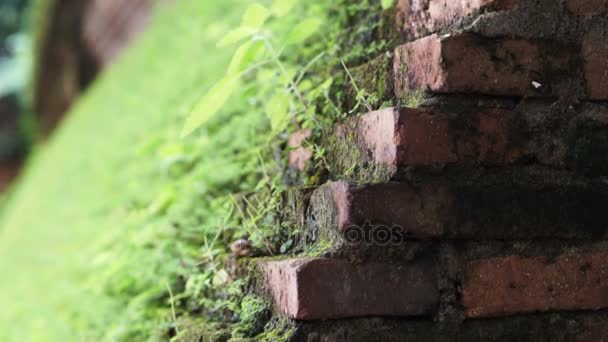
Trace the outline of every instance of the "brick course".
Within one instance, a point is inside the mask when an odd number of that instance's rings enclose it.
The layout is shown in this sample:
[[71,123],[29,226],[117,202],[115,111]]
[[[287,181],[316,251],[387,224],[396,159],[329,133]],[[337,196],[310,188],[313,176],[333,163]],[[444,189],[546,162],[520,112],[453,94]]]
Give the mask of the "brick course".
[[368,113],[337,125],[324,141],[317,142],[327,147],[327,160],[336,176],[341,176],[354,165],[375,165],[386,169],[386,173],[357,172],[348,180],[384,181],[398,179],[401,171],[411,167],[420,168],[457,164],[461,166],[473,167],[478,165],[491,166],[526,165],[534,164],[569,170],[591,175],[604,175],[608,170],[608,138],[604,133],[608,128],[608,108],[600,104],[585,103],[564,108],[555,106],[555,100],[525,100],[512,107],[498,105],[481,107],[448,99],[447,103],[417,108],[388,108]]
[[370,341],[395,342],[449,342],[456,341],[460,342],[479,341],[523,341],[527,342],[546,341],[602,342],[608,341],[608,314],[604,313],[548,314],[529,315],[496,319],[468,320],[456,329],[441,329],[430,320],[422,320],[370,318],[316,322],[299,322],[291,342],[310,342],[309,336],[314,336],[314,341],[328,342],[345,341],[365,342]]
[[344,182],[325,184],[314,192],[311,199],[311,213],[314,217],[315,229],[324,238],[334,239],[352,226],[363,227],[367,225],[376,226],[400,227],[410,238],[500,239],[505,240],[542,238],[563,238],[574,239],[605,238],[608,234],[608,223],[604,218],[608,208],[608,188],[600,183],[593,186],[559,184],[540,186],[519,185],[508,182],[504,184],[452,184],[445,182],[429,182],[421,184],[399,183],[388,183],[365,186],[354,186]]

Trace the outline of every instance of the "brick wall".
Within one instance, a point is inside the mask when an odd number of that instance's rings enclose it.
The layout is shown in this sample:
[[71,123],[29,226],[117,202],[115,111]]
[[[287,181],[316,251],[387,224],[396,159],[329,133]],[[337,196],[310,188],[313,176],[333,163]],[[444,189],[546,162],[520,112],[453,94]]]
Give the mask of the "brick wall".
[[394,103],[409,103],[408,99],[423,94],[421,103],[413,108],[397,106],[360,114],[336,125],[330,132],[297,131],[290,140],[289,161],[294,172],[304,173],[313,168],[308,140],[326,147],[330,182],[315,189],[293,189],[307,200],[294,214],[308,243],[323,241],[333,247],[322,256],[260,261],[261,291],[274,301],[275,313],[298,321],[294,341],[516,341],[607,341],[608,333],[608,101],[608,2],[604,0],[400,0],[391,11],[399,45],[390,53],[353,70],[355,78],[358,70],[373,70],[373,84],[362,84],[369,91],[391,90],[385,96]]

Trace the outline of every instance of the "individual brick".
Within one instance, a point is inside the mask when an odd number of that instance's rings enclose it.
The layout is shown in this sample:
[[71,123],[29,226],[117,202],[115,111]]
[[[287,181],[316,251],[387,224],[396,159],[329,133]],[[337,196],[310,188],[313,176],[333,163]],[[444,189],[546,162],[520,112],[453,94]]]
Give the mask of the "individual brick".
[[602,15],[608,13],[608,0],[566,0],[566,8],[571,12],[577,15]]
[[507,96],[556,96],[567,91],[572,92],[578,90],[578,86],[581,82],[582,68],[577,46],[563,46],[555,42],[544,42],[521,39],[492,39],[464,33],[466,34],[440,36],[434,35],[400,46],[395,51],[394,65],[395,91],[400,98],[407,98],[413,91],[420,90],[442,93],[471,93]]
[[586,81],[587,92],[590,99],[598,100],[607,99],[608,97],[608,42],[604,39],[588,39],[583,42],[582,50],[582,54],[584,61],[584,73]]
[[473,108],[470,113],[464,112],[461,116],[446,113],[432,108],[388,108],[366,114],[341,127],[338,133],[343,135],[354,134],[356,142],[364,154],[372,156],[375,162],[391,165],[404,166],[423,166],[464,162],[478,162],[494,164],[504,164],[516,161],[522,154],[522,142],[517,140],[523,135],[517,124],[515,112],[501,109]]
[[404,34],[406,39],[416,38],[436,31],[474,13],[485,10],[492,11],[513,9],[519,2],[519,0],[463,0],[459,1],[449,0],[399,0],[396,7],[398,30]]
[[415,261],[409,264],[394,264],[378,263],[354,264],[342,259],[316,258],[304,258],[281,261],[261,261],[259,265],[264,275],[266,289],[272,297],[278,311],[292,319],[303,320],[315,320],[370,316],[415,316],[432,314],[436,308],[439,296],[436,284],[436,272],[434,264],[428,260]]
[[600,182],[596,184],[554,184],[540,185],[507,181],[503,183],[481,182],[460,183],[435,181],[416,184],[402,182],[384,183],[366,186],[356,186],[343,182],[329,183],[317,189],[312,195],[309,210],[310,230],[314,231],[318,239],[354,245],[371,243],[379,245],[398,245],[410,238],[432,238],[526,240],[537,238],[553,238],[576,239],[605,238],[608,234],[608,221],[605,215],[608,210],[608,185]]
[[313,154],[312,148],[304,145],[305,140],[312,136],[312,131],[309,129],[305,129],[297,131],[290,136],[288,140],[288,148],[289,146],[288,158],[289,166],[294,169],[301,171],[304,171]]
[[542,311],[567,310],[596,310],[608,307],[608,253],[604,252],[589,253],[570,253],[557,256],[535,257],[531,258],[516,256],[475,261],[466,267],[462,293],[462,303],[466,309],[466,316],[470,318],[499,316]]

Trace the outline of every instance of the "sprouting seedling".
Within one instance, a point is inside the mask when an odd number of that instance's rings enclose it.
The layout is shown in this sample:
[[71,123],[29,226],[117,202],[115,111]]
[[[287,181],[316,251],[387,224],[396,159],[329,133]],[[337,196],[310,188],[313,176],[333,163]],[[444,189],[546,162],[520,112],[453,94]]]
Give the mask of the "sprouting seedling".
[[[360,90],[360,89],[357,85],[352,75],[345,64],[343,60],[341,58],[341,63],[354,89],[357,94],[357,100],[358,102],[362,102],[368,111],[370,112],[373,110],[366,97],[366,95],[364,91]],[[358,103],[357,106],[354,110],[358,107]]]
[[172,291],[171,287],[167,281],[166,283],[166,287],[169,293],[170,297],[171,312],[173,323],[175,327],[175,330],[176,336],[180,336],[180,333],[178,325],[176,312],[175,307],[175,298]]

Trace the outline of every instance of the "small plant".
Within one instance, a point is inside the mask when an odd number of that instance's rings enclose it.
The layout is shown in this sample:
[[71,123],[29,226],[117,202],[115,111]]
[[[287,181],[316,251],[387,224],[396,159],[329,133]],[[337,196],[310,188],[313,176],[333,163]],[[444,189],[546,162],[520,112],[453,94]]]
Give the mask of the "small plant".
[[[182,136],[187,136],[210,120],[224,105],[239,85],[242,78],[254,72],[259,71],[258,77],[265,78],[265,82],[260,84],[271,84],[270,89],[259,89],[259,91],[272,93],[265,105],[265,112],[271,124],[272,132],[279,133],[284,131],[295,115],[307,112],[310,105],[300,92],[299,87],[304,75],[310,66],[310,64],[298,73],[292,66],[283,64],[281,54],[287,47],[300,44],[315,34],[322,24],[322,19],[316,17],[306,18],[295,25],[284,41],[277,42],[271,28],[267,24],[271,19],[280,20],[294,8],[300,0],[275,0],[271,7],[267,8],[257,2],[249,5],[242,18],[241,25],[228,33],[219,42],[217,47],[222,47],[240,43],[233,56],[225,76],[214,85],[198,102],[193,108],[186,122],[182,132]],[[270,64],[275,69],[267,69]],[[317,62],[315,57],[311,63]]]

